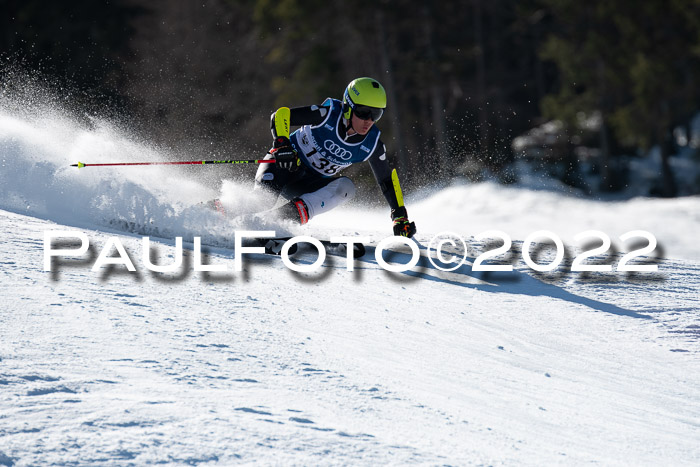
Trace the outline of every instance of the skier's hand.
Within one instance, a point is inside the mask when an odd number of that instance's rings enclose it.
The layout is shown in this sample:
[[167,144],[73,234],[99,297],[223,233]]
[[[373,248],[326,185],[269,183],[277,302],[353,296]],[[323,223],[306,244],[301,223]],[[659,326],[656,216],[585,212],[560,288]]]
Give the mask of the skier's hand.
[[417,232],[417,230],[414,222],[409,222],[406,211],[405,207],[400,207],[396,209],[393,209],[391,215],[393,222],[393,231],[395,236],[402,236],[410,238]]
[[300,165],[300,161],[297,156],[297,152],[293,148],[288,138],[280,136],[273,141],[273,148],[269,151],[274,157],[276,161],[276,165],[281,168],[292,172],[296,171]]

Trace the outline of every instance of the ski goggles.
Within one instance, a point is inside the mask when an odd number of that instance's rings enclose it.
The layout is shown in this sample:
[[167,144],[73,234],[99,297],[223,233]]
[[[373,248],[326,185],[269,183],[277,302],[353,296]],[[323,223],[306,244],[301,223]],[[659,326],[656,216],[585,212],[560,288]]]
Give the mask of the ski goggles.
[[375,122],[379,121],[383,114],[384,109],[378,108],[362,105],[354,105],[353,112],[355,116],[362,120],[367,120],[371,119]]

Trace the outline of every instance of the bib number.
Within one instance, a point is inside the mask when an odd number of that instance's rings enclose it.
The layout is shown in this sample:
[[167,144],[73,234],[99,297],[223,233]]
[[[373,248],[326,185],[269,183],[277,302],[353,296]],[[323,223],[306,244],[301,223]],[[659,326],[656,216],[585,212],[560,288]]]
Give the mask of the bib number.
[[315,154],[311,161],[311,165],[318,171],[326,175],[334,175],[344,167],[332,163],[327,159],[316,154]]

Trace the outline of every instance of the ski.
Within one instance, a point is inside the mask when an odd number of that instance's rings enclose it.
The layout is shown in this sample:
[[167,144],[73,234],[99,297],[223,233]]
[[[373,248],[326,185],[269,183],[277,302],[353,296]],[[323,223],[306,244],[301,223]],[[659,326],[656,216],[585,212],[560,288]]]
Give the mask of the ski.
[[[261,238],[251,239],[250,243],[256,246],[264,246],[266,254],[279,256],[285,243],[293,237],[275,237],[271,238]],[[341,243],[334,243],[327,240],[318,240],[324,245],[328,254],[339,255],[346,256],[346,245]],[[353,246],[353,258],[357,259],[365,255],[366,249],[364,245],[356,242]],[[298,250],[298,244],[293,244],[289,250],[289,255],[294,255]]]
[[[257,239],[257,241],[264,244],[265,250],[265,255],[276,255],[278,256],[282,254],[282,248],[287,240],[290,238],[282,237],[278,237],[276,238],[263,238]],[[299,246],[295,244],[289,248],[289,255],[293,255],[299,250]]]
[[[280,256],[284,244],[290,237],[274,237],[272,238],[250,238],[245,241],[246,245],[249,246],[264,247],[264,254],[278,256]],[[298,245],[296,244],[291,246],[288,252],[290,256],[295,254],[298,250]]]
[[[329,241],[321,240],[321,242],[326,248],[329,253],[344,256],[346,255],[347,245],[342,243],[333,243]],[[353,250],[352,254],[354,259],[357,259],[363,257],[367,251],[363,243],[353,243]]]

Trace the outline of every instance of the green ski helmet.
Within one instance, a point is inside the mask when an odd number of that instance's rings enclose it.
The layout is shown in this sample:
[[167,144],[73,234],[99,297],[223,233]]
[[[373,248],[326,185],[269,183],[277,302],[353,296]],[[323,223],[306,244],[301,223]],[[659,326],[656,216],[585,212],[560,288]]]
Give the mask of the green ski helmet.
[[386,106],[386,92],[380,83],[373,78],[365,77],[354,79],[350,82],[345,90],[343,99],[344,107],[344,117],[349,120],[353,112],[359,118],[365,120],[371,118],[375,123],[380,119]]

